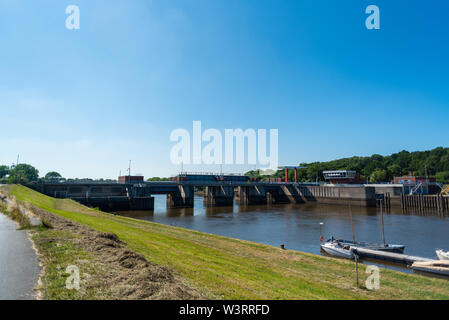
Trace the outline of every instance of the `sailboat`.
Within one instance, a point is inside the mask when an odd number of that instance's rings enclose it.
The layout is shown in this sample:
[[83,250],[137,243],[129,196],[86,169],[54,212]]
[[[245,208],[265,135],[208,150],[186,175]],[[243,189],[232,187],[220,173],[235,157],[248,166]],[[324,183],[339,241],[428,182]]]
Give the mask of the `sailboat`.
[[[347,244],[343,244],[337,241],[335,241],[334,237],[333,237],[326,242],[320,245],[321,249],[328,254],[333,256],[350,259],[354,259],[355,256],[354,253],[355,248]],[[355,243],[355,236],[353,223],[352,219],[352,215],[351,204],[350,205],[350,218],[351,222],[353,239],[353,243]],[[320,239],[321,243],[323,239],[322,235],[321,234]]]
[[352,218],[352,211],[350,205],[350,214],[353,237],[353,241],[335,238],[333,237],[320,247],[326,252],[337,252],[340,254],[339,256],[343,255],[350,258],[353,258],[353,252],[348,249],[343,248],[349,248],[356,249],[359,247],[374,250],[390,252],[397,253],[403,253],[405,249],[406,245],[392,244],[387,244],[385,240],[384,224],[383,217],[382,202],[380,206],[381,215],[382,235],[383,243],[381,244],[376,243],[360,242],[355,241],[354,228]]
[[405,249],[405,245],[391,244],[380,244],[376,243],[360,242],[354,242],[349,240],[339,239],[332,239],[328,241],[330,241],[337,242],[343,245],[348,245],[354,247],[360,247],[368,249],[375,250],[390,252],[397,253],[403,253]]

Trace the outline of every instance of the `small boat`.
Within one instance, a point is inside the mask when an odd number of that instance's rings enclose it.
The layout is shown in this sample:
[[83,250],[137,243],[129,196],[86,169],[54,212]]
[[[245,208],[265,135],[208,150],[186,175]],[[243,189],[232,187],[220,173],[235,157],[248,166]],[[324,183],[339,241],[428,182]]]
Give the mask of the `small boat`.
[[405,245],[391,244],[384,244],[386,245],[374,243],[360,242],[356,242],[348,240],[336,239],[332,240],[340,243],[344,245],[348,245],[354,247],[360,247],[368,249],[375,250],[390,252],[397,253],[403,253],[405,249]]
[[439,259],[442,260],[449,260],[449,251],[446,252],[442,250],[436,250],[436,253]]
[[351,246],[347,245],[342,245],[342,244],[338,242],[329,241],[325,243],[320,245],[322,250],[328,254],[334,256],[350,259],[354,258],[353,250],[354,250]]
[[431,273],[440,275],[449,276],[449,261],[441,260],[433,260],[435,261],[421,262],[414,262],[411,267],[412,269],[417,271]]

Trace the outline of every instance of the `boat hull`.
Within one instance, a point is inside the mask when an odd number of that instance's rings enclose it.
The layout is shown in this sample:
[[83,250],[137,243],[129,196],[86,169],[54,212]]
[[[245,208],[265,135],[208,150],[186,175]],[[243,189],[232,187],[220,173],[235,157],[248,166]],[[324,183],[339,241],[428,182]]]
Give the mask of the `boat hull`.
[[351,249],[348,250],[341,248],[336,247],[331,245],[325,244],[321,245],[321,247],[322,250],[329,255],[339,257],[341,258],[352,259],[354,258],[353,250]]
[[362,242],[358,242],[354,243],[353,241],[344,240],[336,239],[333,241],[341,243],[343,245],[347,245],[353,247],[359,247],[373,250],[377,250],[386,252],[399,253],[401,254],[404,253],[405,247],[404,245],[390,244],[385,245],[387,246],[373,244]]
[[449,261],[449,252],[445,252],[442,250],[436,250],[436,253],[439,259],[442,260]]
[[416,262],[412,264],[412,269],[416,271],[430,273],[445,276],[449,276],[449,261],[434,260],[436,261],[426,262]]
[[387,247],[376,247],[364,246],[364,248],[375,250],[388,252],[404,254],[405,246],[396,245],[392,246],[394,245]]

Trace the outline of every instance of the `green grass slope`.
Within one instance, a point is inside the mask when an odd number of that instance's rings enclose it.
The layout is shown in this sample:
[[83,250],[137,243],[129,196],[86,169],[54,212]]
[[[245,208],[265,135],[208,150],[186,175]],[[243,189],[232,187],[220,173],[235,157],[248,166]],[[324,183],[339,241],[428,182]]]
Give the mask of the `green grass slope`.
[[364,281],[368,276],[363,265],[359,269],[361,287],[357,288],[355,284],[354,262],[283,249],[257,243],[218,236],[165,225],[117,216],[88,208],[70,200],[51,198],[22,186],[13,186],[10,191],[18,200],[28,202],[46,210],[103,232],[115,233],[133,250],[144,255],[149,261],[169,267],[188,282],[200,289],[210,298],[221,299],[449,299],[449,281],[381,269],[380,290],[371,291],[364,288]]

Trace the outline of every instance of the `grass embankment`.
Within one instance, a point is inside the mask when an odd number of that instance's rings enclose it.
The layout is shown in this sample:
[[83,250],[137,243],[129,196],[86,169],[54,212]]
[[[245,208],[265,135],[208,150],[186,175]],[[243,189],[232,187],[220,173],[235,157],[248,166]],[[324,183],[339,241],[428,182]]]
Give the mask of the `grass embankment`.
[[[70,200],[54,199],[43,195],[21,186],[13,186],[9,192],[19,200],[27,202],[46,210],[103,232],[113,233],[126,243],[128,248],[145,256],[149,261],[168,267],[181,277],[211,298],[238,299],[449,299],[449,285],[448,281],[381,269],[380,290],[370,291],[363,287],[356,288],[354,277],[354,264],[349,261],[282,249],[261,244],[193,231],[109,214],[88,208]],[[359,266],[360,282],[362,285],[366,279],[365,266]]]
[[205,298],[203,294],[196,289],[186,283],[167,268],[150,262],[142,255],[130,250],[115,234],[100,232],[89,227],[48,211],[28,202],[20,201],[10,195],[4,195],[10,190],[10,186],[0,188],[0,206],[4,213],[19,223],[21,229],[26,229],[30,232],[44,270],[41,276],[39,285],[35,288],[39,291],[38,297],[45,299],[193,299]]

